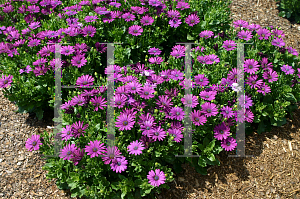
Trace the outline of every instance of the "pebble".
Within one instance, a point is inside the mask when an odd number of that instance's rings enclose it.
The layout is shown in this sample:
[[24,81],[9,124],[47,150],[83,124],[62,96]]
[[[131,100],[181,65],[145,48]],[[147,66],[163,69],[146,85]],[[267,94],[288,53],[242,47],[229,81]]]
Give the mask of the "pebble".
[[2,160],[4,159],[0,159],[0,162],[4,161]]
[[22,164],[22,162],[18,162],[17,164],[18,166]]

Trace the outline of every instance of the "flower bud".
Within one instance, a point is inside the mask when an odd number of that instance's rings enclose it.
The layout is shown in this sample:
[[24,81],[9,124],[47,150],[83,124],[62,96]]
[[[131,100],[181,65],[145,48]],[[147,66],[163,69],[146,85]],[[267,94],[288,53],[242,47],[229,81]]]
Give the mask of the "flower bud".
[[158,113],[158,110],[156,109],[155,108],[154,113]]
[[154,95],[157,95],[157,91],[156,92],[155,90]]
[[120,133],[121,137],[123,135],[123,131],[121,131]]
[[156,161],[155,166],[159,166],[159,165]]
[[172,135],[171,138],[172,142],[174,139],[174,137]]

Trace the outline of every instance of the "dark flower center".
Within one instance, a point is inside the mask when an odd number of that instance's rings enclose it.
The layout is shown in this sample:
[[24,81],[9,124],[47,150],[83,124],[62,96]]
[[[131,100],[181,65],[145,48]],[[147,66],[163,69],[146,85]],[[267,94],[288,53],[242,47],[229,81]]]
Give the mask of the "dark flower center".
[[121,162],[118,162],[117,165],[120,166],[121,166]]
[[232,144],[229,142],[228,141],[226,145],[229,146]]
[[136,87],[132,87],[132,90],[136,90]]
[[147,130],[150,130],[150,127],[146,127]]
[[69,51],[70,50],[66,50],[67,54]]
[[147,23],[150,21],[146,20],[144,21]]
[[134,29],[134,33],[137,33],[139,31],[135,30]]
[[114,158],[114,154],[110,154],[109,158],[112,159]]
[[249,69],[252,69],[254,67],[251,65],[249,65]]
[[77,64],[80,64],[81,62],[82,61],[77,61]]
[[43,71],[41,69],[40,74],[43,74]]
[[96,106],[100,106],[100,103],[96,103]]
[[33,45],[37,44],[35,43],[37,42],[33,42]]
[[157,81],[155,80],[153,80],[153,83],[157,83]]
[[191,104],[193,102],[190,100],[188,100],[188,104]]
[[33,141],[32,145],[35,146],[36,146],[37,142],[35,141]]
[[204,97],[209,98],[209,96],[207,95]]
[[169,78],[167,76],[163,76],[164,80],[165,79]]
[[194,23],[196,21],[192,20],[191,19],[191,23]]
[[252,84],[255,84],[257,82],[253,81],[252,80]]
[[69,151],[68,150],[67,155],[71,155],[71,151]]
[[91,34],[91,31],[87,31],[88,34]]
[[228,48],[231,48],[231,45],[228,45]]
[[197,118],[196,116],[195,121],[198,122],[199,120],[198,116]]
[[265,91],[265,88],[262,88],[262,91]]
[[224,131],[222,130],[221,129],[220,134],[224,134]]
[[155,135],[158,136],[160,134],[157,132],[155,132]]
[[178,74],[176,74],[175,77],[178,77]]
[[82,129],[78,129],[78,133],[82,133]]
[[226,110],[227,115],[228,113],[230,112]]
[[87,83],[87,81],[85,81],[84,80],[83,85],[86,85]]
[[121,105],[121,102],[119,101],[116,103],[119,105]]
[[96,148],[97,147],[93,148],[93,152],[97,152],[99,150]]
[[158,181],[157,180],[160,178],[156,175],[155,175],[154,180]]
[[136,146],[135,145],[134,150],[137,150],[139,148]]
[[162,102],[162,105],[166,105],[166,103],[164,102]]
[[129,122],[125,121],[124,120],[123,125],[128,125],[128,123]]
[[68,130],[67,135],[70,135],[70,131],[69,132]]
[[5,79],[4,84],[7,84],[8,82],[8,80],[6,80]]
[[211,113],[211,109],[207,109],[207,112],[210,113]]
[[144,94],[147,95],[149,95],[149,92],[146,91]]
[[234,75],[234,78],[237,78],[237,75]]
[[201,82],[203,82],[203,79],[198,80]]
[[180,112],[176,112],[176,115],[179,116],[180,114]]

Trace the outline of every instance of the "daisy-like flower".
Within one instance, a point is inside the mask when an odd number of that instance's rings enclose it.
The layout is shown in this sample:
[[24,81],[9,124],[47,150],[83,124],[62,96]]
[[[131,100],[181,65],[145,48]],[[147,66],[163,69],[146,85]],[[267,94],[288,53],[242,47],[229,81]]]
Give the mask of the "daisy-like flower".
[[245,119],[245,115],[243,114],[245,114],[244,109],[240,110],[235,111],[235,116],[236,122],[243,123]]
[[235,149],[237,145],[236,140],[234,138],[230,137],[227,138],[221,141],[221,147],[225,149],[225,151],[231,151]]
[[121,154],[120,149],[119,151],[118,147],[114,146],[114,147],[107,146],[106,149],[105,153],[102,157],[102,159],[104,162],[104,164],[108,164],[116,157],[122,157]]
[[259,69],[259,67],[258,62],[253,59],[246,59],[248,60],[244,61],[244,71],[251,74],[255,74],[255,71],[256,73]]
[[220,124],[216,126],[215,126],[214,130],[215,134],[214,132],[214,137],[218,140],[223,140],[227,138],[230,134],[230,129],[229,127],[224,124],[226,123],[222,123]]
[[268,29],[260,29],[256,31],[258,32],[257,33],[260,37],[257,39],[262,40],[264,40],[262,39],[268,40],[269,36],[271,36],[271,34]]
[[268,63],[268,58],[263,57],[261,61],[260,62],[261,67],[265,70],[269,70],[274,68],[273,67],[272,63]]
[[207,55],[205,56],[206,64],[210,64],[219,63],[220,61],[217,55],[211,54],[209,55]]
[[245,106],[245,108],[248,108],[252,106],[253,105],[252,102],[254,101],[252,101],[250,96],[249,98],[246,94],[244,99],[244,95],[241,95],[238,99],[238,101],[241,106]]
[[82,106],[86,103],[86,99],[81,95],[77,95],[79,96],[74,96],[74,98],[72,100],[73,105],[76,106],[74,105]]
[[201,86],[207,86],[209,82],[208,79],[209,78],[206,78],[204,74],[199,74],[193,78],[196,80],[194,80],[196,84],[197,84]]
[[253,37],[250,31],[245,31],[244,30],[240,31],[237,35],[240,39],[242,39],[246,41],[248,41]]
[[184,119],[184,117],[185,113],[181,107],[173,107],[172,109],[171,107],[171,112],[173,119],[180,120]]
[[74,46],[62,46],[61,49],[61,54],[68,56],[69,55],[74,53],[72,52],[75,52],[74,48],[72,47]]
[[240,20],[235,21],[234,20],[233,25],[235,28],[242,27],[247,28],[248,26],[248,22],[245,21],[240,19]]
[[174,141],[178,143],[182,141],[183,136],[182,132],[178,129],[174,128],[175,129],[169,129],[168,132],[174,137]]
[[198,56],[197,59],[200,63],[205,64],[206,64],[207,61],[206,56]]
[[257,90],[258,93],[261,93],[265,96],[266,93],[270,93],[271,91],[271,90],[270,86],[266,85],[264,81],[263,85],[261,85],[260,89]]
[[156,124],[154,121],[155,120],[150,119],[152,120],[147,120],[142,123],[141,126],[142,135],[147,135],[145,136],[152,137],[150,136],[152,131]]
[[63,128],[61,136],[63,141],[64,140],[66,141],[69,140],[72,136],[73,138],[73,135],[72,126],[70,125],[68,125],[64,128]]
[[160,127],[162,126],[159,126],[155,128],[150,132],[150,136],[155,142],[158,138],[159,141],[162,141],[166,136],[166,132]]
[[206,39],[210,38],[215,34],[211,31],[207,30],[203,31],[198,35],[202,38],[204,37]]
[[22,74],[24,72],[28,73],[33,70],[32,69],[28,64],[25,69],[20,69],[20,74]]
[[143,16],[140,21],[143,25],[144,26],[149,25],[153,25],[151,24],[155,21],[154,20],[151,16]]
[[136,17],[134,17],[136,16],[132,14],[128,12],[128,13],[123,14],[122,16],[123,20],[124,18],[126,22],[133,21],[134,21]]
[[40,8],[38,6],[34,5],[30,6],[28,6],[27,11],[28,11],[32,14],[35,13],[39,13],[40,12]]
[[78,149],[73,151],[73,158],[71,160],[74,164],[75,167],[83,157],[85,153],[84,149],[82,149],[78,148]]
[[119,8],[121,5],[121,3],[114,2],[110,2],[112,3],[109,3],[109,5]]
[[196,14],[193,14],[189,15],[189,16],[185,18],[185,22],[190,26],[193,26],[199,23],[200,22],[199,18]]
[[154,140],[153,139],[148,137],[149,136],[142,136],[141,139],[138,140],[141,141],[145,147],[145,149],[148,149],[149,148],[149,144],[154,142]]
[[193,108],[197,106],[199,103],[198,104],[198,99],[197,97],[192,95],[193,94],[187,94],[189,95],[185,95],[184,98],[181,98],[182,103],[186,106]]
[[150,48],[148,51],[149,54],[154,55],[160,55],[160,54],[162,51],[158,48],[157,48],[153,47],[155,48]]
[[141,91],[142,89],[142,84],[139,83],[134,81],[135,82],[130,82],[125,86],[127,94],[128,93],[135,94]]
[[222,113],[223,117],[228,118],[234,117],[234,111],[232,111],[232,108],[228,106],[225,106],[221,108],[221,115]]
[[161,108],[169,107],[173,105],[174,104],[170,101],[173,100],[166,95],[162,95],[164,96],[158,96],[159,98],[159,100],[155,100],[158,102],[156,104]]
[[29,41],[28,44],[29,47],[32,47],[40,45],[40,40],[38,39],[33,39]]
[[71,60],[72,65],[77,66],[79,68],[80,68],[85,65],[86,65],[87,61],[84,56],[85,55],[75,55],[77,56],[73,56]]
[[89,36],[93,37],[96,32],[96,28],[90,25],[87,26],[86,26],[82,29],[82,33],[84,37]]
[[277,38],[273,39],[273,40],[271,44],[278,47],[282,47],[285,46],[285,43],[283,39],[281,38]]
[[96,16],[86,16],[84,20],[87,22],[94,22],[99,18]]
[[36,77],[39,76],[44,75],[47,71],[49,69],[44,66],[40,66],[42,67],[36,67],[33,71]]
[[254,119],[254,115],[251,111],[251,109],[246,109],[245,116],[245,120],[250,123],[252,123]]
[[129,34],[131,34],[135,36],[141,35],[142,31],[143,33],[143,28],[141,26],[135,25],[133,25],[129,27]]
[[82,134],[83,137],[85,135],[82,133],[86,133],[84,130],[88,128],[89,124],[85,124],[85,126],[83,126],[84,122],[79,121],[72,124],[72,129],[74,133],[74,136],[75,138],[80,136]]
[[241,92],[242,91],[242,87],[237,84],[239,83],[232,83],[231,87],[233,91],[237,92]]
[[173,20],[172,18],[169,22],[170,26],[175,28],[179,27],[179,26],[182,22],[181,23],[181,19],[175,18]]
[[285,35],[282,30],[274,29],[272,31],[272,36],[273,34],[275,38],[285,38]]
[[118,158],[114,158],[114,159],[110,165],[112,170],[116,172],[116,173],[120,173],[126,170],[127,168],[128,161],[127,161],[125,157],[116,157]]
[[205,116],[201,115],[201,112],[198,110],[193,110],[195,111],[190,113],[190,117],[193,123],[197,126],[204,125],[206,123],[207,119]]
[[161,76],[155,74],[151,74],[152,75],[145,80],[148,81],[144,84],[152,87],[155,88],[156,88],[158,84],[160,84],[164,82],[162,77],[159,77]]
[[217,93],[216,91],[201,91],[200,94],[199,94],[202,99],[210,101],[214,100]]
[[152,98],[156,95],[152,94],[156,91],[152,88],[154,87],[148,86],[144,86],[142,90],[138,92],[141,98],[148,99]]
[[259,75],[252,75],[248,77],[246,84],[250,85],[251,88],[260,88],[261,84],[262,86],[263,80],[259,79],[261,80],[257,80],[258,76]]
[[156,7],[160,6],[161,4],[162,6],[162,2],[159,0],[149,0],[148,4],[149,2],[149,5]]
[[151,57],[149,60],[150,64],[158,64],[158,65],[162,63],[164,61],[162,57]]
[[129,146],[128,145],[127,150],[129,153],[130,154],[138,155],[142,154],[142,150],[146,149],[145,148],[143,143],[142,142],[138,142],[138,140],[131,142]]
[[283,65],[281,68],[282,71],[285,72],[286,75],[291,74],[291,75],[294,74],[294,68],[293,70],[292,66],[287,65]]
[[43,58],[39,59],[34,62],[33,61],[33,65],[37,65],[40,66],[45,64],[46,62],[47,64],[47,59]]
[[114,103],[114,108],[115,107],[119,108],[123,108],[127,100],[127,99],[126,95],[122,94],[117,94],[116,93],[114,102],[112,100],[112,103]]
[[231,40],[227,40],[223,42],[223,46],[222,47],[226,49],[224,50],[230,51],[236,49],[237,43],[236,45],[235,41]]
[[77,85],[85,87],[90,86],[94,85],[93,84],[94,78],[92,76],[88,75],[82,75],[84,76],[79,77],[76,82]]
[[74,158],[73,152],[78,149],[77,148],[75,145],[76,144],[69,144],[67,145],[62,149],[61,150],[59,157],[64,160],[72,160],[70,159]]
[[173,18],[177,18],[177,19],[181,17],[180,14],[181,13],[176,10],[170,10],[168,11],[167,12],[167,17],[175,19]]
[[270,83],[274,81],[277,81],[278,79],[278,75],[276,71],[270,70],[269,71],[265,71],[263,74],[263,78],[268,80],[269,84]]
[[100,97],[95,96],[95,97],[90,100],[93,104],[95,107],[94,111],[98,111],[99,109],[103,110],[104,108],[102,107],[108,107],[106,106],[108,105],[104,104],[108,102],[104,100],[106,99],[100,96]]
[[93,141],[90,141],[89,145],[85,147],[85,152],[89,153],[86,155],[90,155],[90,158],[97,157],[99,156],[97,155],[103,155],[104,152],[105,154],[105,147],[103,146],[104,144],[97,140]]
[[116,124],[116,127],[120,127],[119,128],[120,131],[125,130],[131,130],[133,127],[135,123],[135,117],[131,115],[124,114],[120,114],[122,115],[118,116]]
[[235,68],[233,68],[232,71],[231,70],[227,76],[229,76],[227,77],[231,79],[236,83],[238,78],[241,78],[241,74],[243,73],[243,70]]
[[39,150],[40,145],[42,145],[41,141],[40,140],[40,135],[32,135],[31,138],[29,138],[27,139],[25,147],[29,150],[27,151],[38,150]]
[[178,84],[183,87],[181,88],[183,89],[187,88],[187,89],[191,88],[195,88],[195,82],[192,81],[192,79],[185,79],[183,80]]
[[179,58],[184,57],[185,56],[185,52],[183,51],[182,51],[175,50],[171,52],[170,55],[178,59]]
[[205,103],[201,105],[202,109],[201,113],[204,113],[206,117],[216,116],[218,113],[218,109],[217,109],[215,104],[213,103],[205,102],[207,103]]
[[2,78],[0,80],[0,88],[5,88],[9,86],[11,86],[13,76],[11,75],[5,76],[7,75],[2,74]]
[[148,179],[150,184],[153,186],[157,187],[161,185],[162,184],[164,184],[166,179],[165,180],[165,175],[163,171],[160,171],[160,169],[156,169],[155,172],[153,170],[149,171],[148,176],[147,174],[147,179]]
[[294,55],[298,57],[298,53],[295,48],[294,50],[292,47],[288,47],[285,49],[287,49],[289,53]]
[[186,9],[190,8],[190,5],[187,3],[183,1],[179,1],[181,2],[178,2],[176,8],[183,10]]
[[177,81],[178,80],[183,80],[184,73],[181,72],[177,69],[173,69],[175,70],[171,71],[170,78]]
[[262,27],[258,24],[251,24],[249,26],[248,24],[247,30],[248,28],[251,32],[252,31],[256,30]]

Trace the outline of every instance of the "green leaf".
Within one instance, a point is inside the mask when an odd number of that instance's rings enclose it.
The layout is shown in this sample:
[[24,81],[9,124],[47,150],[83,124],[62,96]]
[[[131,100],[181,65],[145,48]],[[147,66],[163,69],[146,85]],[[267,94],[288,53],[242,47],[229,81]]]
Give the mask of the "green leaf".
[[285,96],[288,101],[297,102],[297,100],[293,94],[292,93],[289,93],[285,94]]
[[43,112],[44,112],[41,108],[39,109],[35,112],[36,114],[37,119],[38,117],[38,120],[41,120],[43,117]]
[[196,40],[189,34],[187,34],[187,40]]
[[260,122],[258,128],[257,133],[260,134],[263,132],[265,132],[265,126],[264,122]]
[[273,62],[276,63],[278,62],[278,59],[276,57]]
[[204,147],[208,146],[209,142],[209,139],[206,137],[205,136],[203,143],[203,144]]
[[199,157],[198,161],[198,165],[201,167],[206,167],[207,165],[205,159],[201,157]]
[[100,124],[96,124],[98,125],[95,125],[95,130],[98,131],[100,130]]
[[197,166],[196,165],[195,170],[202,175],[207,175],[207,169],[199,166]]
[[214,155],[215,154],[211,153],[207,155],[207,157],[210,161],[214,162],[216,160]]

